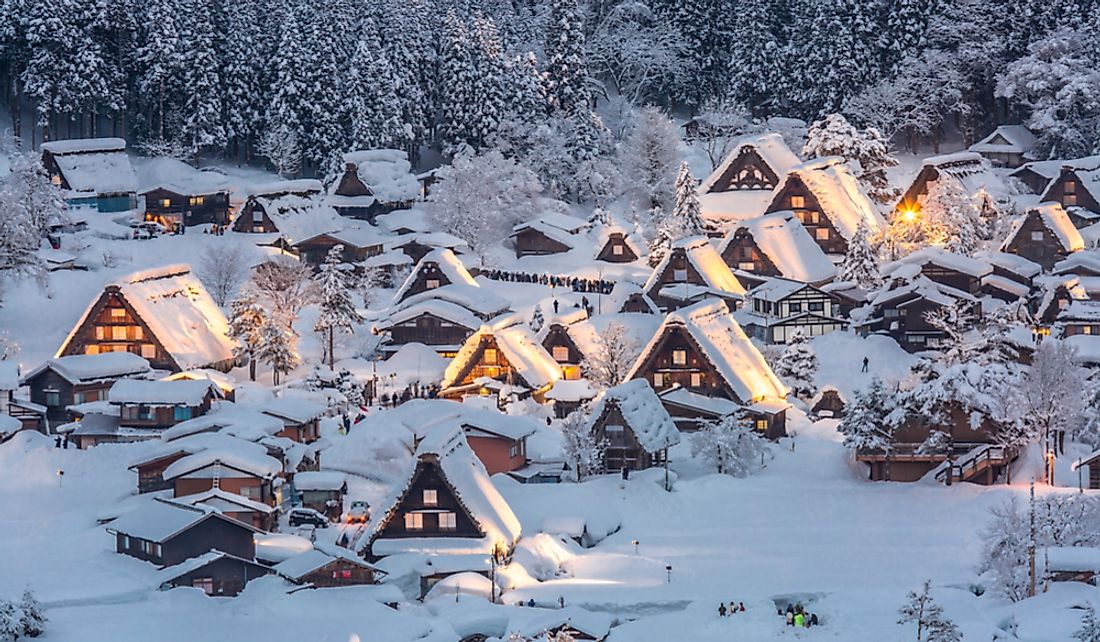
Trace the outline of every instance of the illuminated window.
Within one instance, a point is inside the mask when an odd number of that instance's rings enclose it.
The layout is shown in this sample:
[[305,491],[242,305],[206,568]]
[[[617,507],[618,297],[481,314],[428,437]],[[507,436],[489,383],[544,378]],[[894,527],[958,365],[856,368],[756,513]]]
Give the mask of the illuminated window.
[[165,199],[161,199],[159,202],[161,208],[167,209],[171,207],[171,200],[166,198]]
[[486,364],[495,365],[498,361],[497,350],[493,348],[487,348],[484,352],[484,360]]
[[435,289],[440,287],[440,280],[436,279],[427,279],[426,282],[426,289]]
[[1069,194],[1075,193],[1076,189],[1076,182],[1072,180],[1067,180],[1064,184],[1064,193]]
[[99,354],[100,350],[99,351],[99,346],[94,344],[90,344],[85,347],[85,354],[92,355]]
[[111,319],[117,321],[121,320],[125,320],[126,316],[126,311],[122,308],[110,308],[110,315]]
[[438,495],[437,490],[431,489],[423,490],[423,506],[433,507],[438,505]]
[[690,386],[694,388],[698,388],[703,386],[704,379],[702,373],[691,373],[690,380]]
[[1063,200],[1064,201],[1063,205],[1066,207],[1072,207],[1077,205],[1077,194],[1065,194]]
[[95,326],[95,338],[98,340],[106,340],[106,326]]
[[196,206],[200,206],[204,204],[205,200],[205,196],[195,196],[189,198],[189,205],[193,207]]
[[818,240],[829,240],[830,236],[828,228],[816,228],[815,231],[815,238]]
[[131,326],[132,335],[131,339],[139,340],[143,339],[143,329],[139,326]]
[[1044,240],[1044,232],[1040,230],[1031,232],[1031,240],[1040,242]]
[[750,261],[748,262],[740,262],[738,265],[738,269],[746,271],[751,271],[755,268],[755,264]]
[[456,514],[452,512],[443,512],[438,515],[438,521],[439,529],[445,531],[453,531],[457,529]]
[[154,359],[156,356],[156,349],[155,345],[151,344],[141,344],[141,356],[146,359]]
[[805,198],[806,197],[802,196],[795,195],[790,197],[791,209],[800,209],[805,207]]
[[127,339],[127,326],[111,326],[111,336],[112,340],[118,341],[122,341]]
[[416,531],[423,530],[423,515],[419,513],[406,513],[404,517],[405,525],[405,529],[408,531]]
[[1091,335],[1092,334],[1092,330],[1091,326],[1084,326],[1082,329],[1083,334],[1087,335]]
[[61,177],[59,174],[55,174],[51,176],[51,183],[56,186],[60,186],[62,182]]
[[351,570],[347,569],[341,570],[334,570],[332,575],[333,579],[351,579],[352,575]]
[[688,274],[686,269],[673,269],[673,280],[678,282],[682,282],[687,281]]
[[616,256],[620,256],[624,254],[624,249],[622,245],[616,245],[618,244],[612,246],[612,254]]
[[686,350],[673,350],[672,355],[672,363],[678,366],[682,366],[686,365],[687,361],[686,354]]
[[569,357],[569,350],[567,346],[553,346],[552,351],[552,355],[555,360],[561,362],[568,361]]
[[756,430],[763,432],[768,429],[768,421],[765,419],[756,419],[755,426]]
[[661,373],[654,373],[653,378],[653,387],[658,388],[662,387],[663,383],[663,377]]

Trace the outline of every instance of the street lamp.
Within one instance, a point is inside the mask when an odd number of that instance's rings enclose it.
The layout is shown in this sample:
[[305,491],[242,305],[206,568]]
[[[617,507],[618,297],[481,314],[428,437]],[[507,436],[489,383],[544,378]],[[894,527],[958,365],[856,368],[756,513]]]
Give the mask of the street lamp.
[[672,567],[671,565],[667,565],[665,566],[666,574],[666,583],[671,583],[671,577]]
[[631,543],[633,544],[635,556],[639,554],[639,542],[637,539],[633,539]]

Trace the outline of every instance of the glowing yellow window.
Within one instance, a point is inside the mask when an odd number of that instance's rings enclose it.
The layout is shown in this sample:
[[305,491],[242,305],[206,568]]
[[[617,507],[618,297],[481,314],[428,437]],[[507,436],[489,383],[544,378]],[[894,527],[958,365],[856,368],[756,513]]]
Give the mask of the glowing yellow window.
[[686,365],[687,360],[686,357],[686,350],[673,350],[672,355],[672,361],[673,365],[682,366]]
[[85,347],[85,354],[92,355],[99,354],[99,346],[95,344],[90,344]]
[[166,198],[165,199],[161,199],[159,202],[161,208],[167,209],[171,207],[171,200]]
[[112,320],[124,320],[126,317],[126,311],[122,308],[110,308],[110,316]]
[[486,364],[495,365],[498,361],[497,350],[493,348],[487,348],[484,352],[484,361]]
[[433,507],[438,505],[438,494],[437,490],[431,489],[427,489],[423,491],[423,505],[429,507]]
[[794,195],[790,197],[791,209],[800,209],[805,207],[805,196]]
[[141,356],[146,359],[154,359],[156,356],[156,350],[155,345],[151,344],[142,344],[141,349]]
[[423,515],[419,513],[407,513],[404,517],[406,531],[416,531],[423,530]]
[[568,361],[569,357],[569,350],[567,346],[553,346],[552,351],[552,355],[555,360],[561,362]]

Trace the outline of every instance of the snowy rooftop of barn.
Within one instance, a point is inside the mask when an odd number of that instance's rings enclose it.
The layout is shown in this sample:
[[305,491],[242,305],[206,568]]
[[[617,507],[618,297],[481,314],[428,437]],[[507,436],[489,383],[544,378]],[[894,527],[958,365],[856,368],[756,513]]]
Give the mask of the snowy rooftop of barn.
[[108,393],[108,401],[114,404],[171,405],[200,406],[213,385],[208,381],[156,381],[133,379],[120,379],[113,384]]
[[815,283],[829,280],[836,275],[836,267],[793,213],[789,211],[783,211],[746,221],[736,226],[729,231],[722,243],[720,254],[724,252],[737,230],[746,228],[757,245],[785,277],[810,283]]
[[[1018,255],[994,251],[977,255],[980,260],[986,261],[992,265],[1013,273],[1029,278],[1033,278],[1041,273],[1042,267],[1038,264],[1024,257]],[[1072,255],[1076,256],[1081,253]]]
[[447,414],[433,421],[416,431],[417,435],[442,430],[452,430],[456,424],[469,436],[476,436],[479,432],[516,441],[523,439],[535,433],[539,428],[538,422],[526,415],[507,415],[497,411],[469,406],[465,404],[457,404]]
[[241,495],[218,488],[212,488],[202,492],[175,498],[174,501],[191,506],[198,506],[211,508],[219,512],[235,512],[248,511],[269,514],[275,511],[275,508],[263,503],[252,500]]
[[294,481],[295,486],[298,490],[319,491],[337,491],[346,488],[347,481],[345,473],[337,471],[304,471],[295,474]]
[[462,369],[474,358],[482,337],[490,334],[495,338],[497,347],[517,374],[523,378],[530,386],[537,389],[551,384],[561,378],[561,368],[541,344],[525,324],[518,323],[505,327],[491,327],[485,324],[475,333],[469,337],[457,355],[452,359],[445,372],[442,387],[446,388],[455,385]]
[[[470,448],[463,431],[456,427],[450,430],[434,431],[424,436],[418,447],[405,479],[404,485],[395,487],[383,505],[386,509],[377,513],[373,519],[368,530],[370,537],[363,539],[364,544],[369,542],[372,554],[380,556],[399,554],[470,554],[483,555],[491,553],[496,544],[510,549],[521,536],[521,525],[512,510],[492,482],[483,465]],[[464,508],[468,511],[482,534],[480,538],[457,537],[438,537],[378,539],[382,528],[394,515],[412,480],[415,466],[421,461],[438,461],[442,475]]]
[[964,192],[974,198],[986,193],[995,200],[1004,200],[1014,193],[1005,183],[1001,175],[995,171],[990,161],[974,151],[963,151],[950,154],[928,157],[923,162],[924,167],[934,167],[942,176],[946,175],[958,181]]
[[635,435],[639,443],[646,452],[653,453],[678,444],[680,440],[680,433],[660,399],[646,379],[634,379],[608,389],[598,402],[592,412],[592,417],[597,418],[602,414],[607,404],[612,403],[617,406],[626,422]]
[[1084,249],[1084,240],[1079,232],[1060,203],[1054,202],[1045,202],[1028,210],[1026,214],[1016,217],[1006,237],[1005,246],[1015,239],[1024,224],[1030,217],[1038,216],[1046,228],[1055,235],[1062,247],[1068,252],[1074,252]]
[[430,266],[436,266],[443,274],[450,284],[459,284],[474,287],[480,287],[461,261],[451,249],[441,248],[428,252],[419,262],[406,279],[395,295],[393,301],[398,302],[402,301],[416,282],[417,278],[422,270]]
[[[35,376],[47,368],[51,368],[59,375],[67,381],[74,384],[85,383],[128,376],[145,375],[151,372],[149,362],[140,356],[127,352],[114,352],[92,355],[73,355],[53,358],[24,376],[24,380]],[[0,390],[4,387],[0,380]]]
[[743,295],[746,291],[715,248],[705,236],[688,237],[675,242],[662,260],[654,269],[644,287],[645,291],[649,292],[665,272],[674,256],[682,251],[686,259],[704,281],[702,285],[716,292],[737,295]]
[[1034,149],[1036,139],[1034,135],[1025,125],[1001,125],[984,138],[969,147],[969,151],[979,153],[1010,153],[1027,154]]
[[139,193],[144,194],[159,188],[178,194],[194,196],[227,193],[231,190],[228,177],[220,172],[209,170],[199,170],[179,160],[168,158],[157,158],[148,160],[140,165],[138,172]]
[[1100,547],[1076,546],[1078,547],[1048,547],[1042,551],[1041,559],[1045,560],[1047,572],[1087,572],[1100,573]]
[[52,141],[42,144],[42,150],[51,152],[66,181],[74,192],[105,194],[130,193],[137,191],[138,180],[130,160],[125,151],[125,141],[119,138],[92,139]]
[[[700,183],[698,190],[701,194],[709,193],[714,184],[724,175],[731,165],[743,152],[750,150],[755,151],[774,173],[777,177],[782,178],[793,168],[803,161],[789,148],[780,134],[774,133],[760,135],[747,137],[740,139],[709,176]],[[748,190],[752,191],[764,191],[770,194],[771,190]]]
[[458,283],[444,286],[409,296],[400,305],[396,310],[403,310],[418,304],[436,300],[450,303],[461,306],[484,317],[493,316],[510,308],[508,301],[485,288]]
[[415,200],[420,192],[420,185],[411,171],[411,166],[404,151],[389,149],[375,149],[349,152],[343,155],[344,163],[355,164],[358,177],[371,191],[376,199],[381,202],[397,202]]

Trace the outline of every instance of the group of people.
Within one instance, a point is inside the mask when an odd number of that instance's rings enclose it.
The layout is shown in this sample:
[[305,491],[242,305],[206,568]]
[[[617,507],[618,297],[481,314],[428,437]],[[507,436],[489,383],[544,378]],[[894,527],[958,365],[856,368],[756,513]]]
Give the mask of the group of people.
[[817,614],[807,613],[801,604],[792,605],[788,604],[785,613],[781,608],[778,612],[778,615],[785,616],[787,625],[800,628],[807,628],[813,626],[819,625]]
[[[738,612],[744,612],[746,609],[743,602],[738,602],[730,601],[728,607],[724,602],[720,602],[718,609],[719,616],[724,617],[728,615],[732,616],[734,614]],[[624,474],[624,479],[626,478]]]
[[582,278],[497,270],[491,270],[482,274],[492,280],[509,282],[532,283],[556,287],[567,287],[576,292],[609,294],[614,287],[615,283],[611,281],[596,279],[588,279]]

